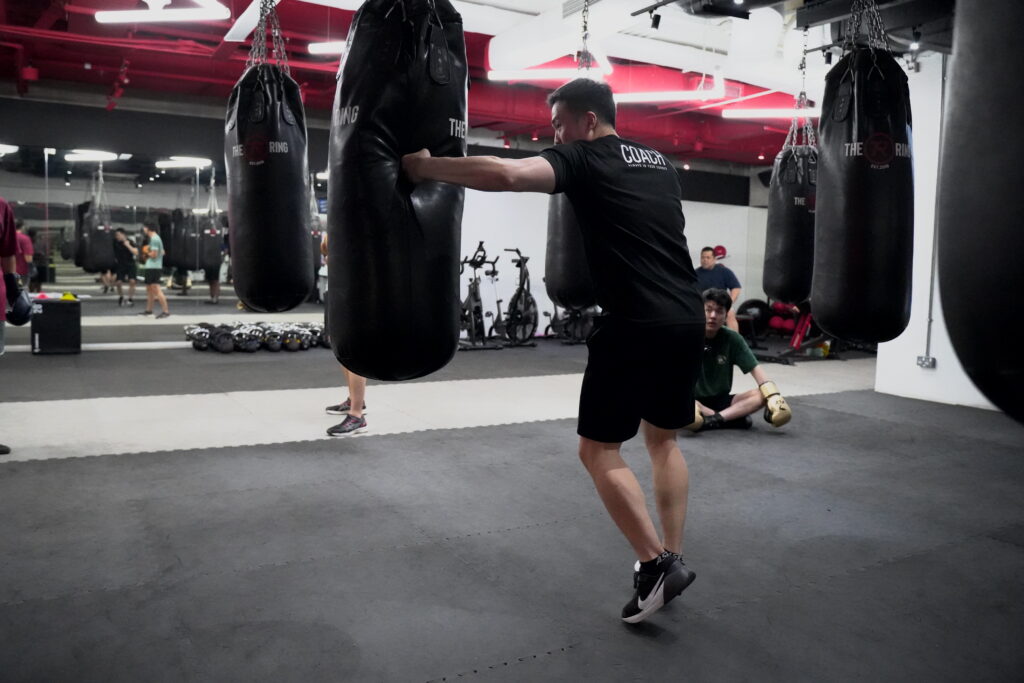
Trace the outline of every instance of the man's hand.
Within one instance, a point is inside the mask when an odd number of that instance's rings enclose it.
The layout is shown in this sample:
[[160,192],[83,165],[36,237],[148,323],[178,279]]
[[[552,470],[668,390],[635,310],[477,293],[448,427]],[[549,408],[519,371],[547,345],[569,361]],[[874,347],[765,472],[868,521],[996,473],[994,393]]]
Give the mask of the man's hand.
[[428,149],[424,148],[414,153],[402,156],[402,167],[409,180],[414,184],[418,184],[426,180],[421,174],[422,164],[423,160],[430,159],[431,155]]

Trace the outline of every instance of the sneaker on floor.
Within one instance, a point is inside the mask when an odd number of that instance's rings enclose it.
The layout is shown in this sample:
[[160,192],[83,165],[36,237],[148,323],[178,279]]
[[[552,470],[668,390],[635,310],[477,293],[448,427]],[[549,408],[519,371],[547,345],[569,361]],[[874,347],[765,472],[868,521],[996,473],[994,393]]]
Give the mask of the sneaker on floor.
[[367,428],[367,424],[365,418],[347,415],[342,422],[329,428],[326,433],[330,436],[342,436],[355,434],[363,431]]
[[623,608],[621,617],[623,621],[633,624],[641,622],[680,594],[695,578],[695,573],[691,571],[673,553],[665,552],[658,558],[655,573],[640,571],[634,572],[634,596]]
[[136,315],[144,316],[153,314],[153,312],[149,310],[145,310],[145,311],[140,312]]
[[7,445],[0,444],[0,455],[6,455],[11,453],[11,451],[10,447],[6,446]]
[[119,296],[118,299],[118,306],[120,307],[124,305],[124,298],[123,296]]
[[219,301],[213,299],[209,299],[204,301],[204,304],[215,305],[219,303]]
[[[325,411],[328,414],[340,415],[344,414],[348,414],[351,409],[350,399],[346,399],[343,403],[336,405],[326,407]],[[363,408],[364,414],[366,410],[366,405],[364,401]]]
[[156,316],[156,319],[160,319],[169,317],[170,316],[169,312],[161,312],[160,314]]
[[129,307],[133,307],[134,306],[134,302],[132,299],[128,299],[125,304],[125,305]]
[[704,416],[704,421],[700,428],[696,430],[699,432],[721,429],[725,427],[726,423],[725,420],[720,413],[715,413],[709,416]]
[[722,427],[725,429],[737,429],[742,430],[751,429],[753,422],[751,416],[747,415],[736,419],[726,421]]

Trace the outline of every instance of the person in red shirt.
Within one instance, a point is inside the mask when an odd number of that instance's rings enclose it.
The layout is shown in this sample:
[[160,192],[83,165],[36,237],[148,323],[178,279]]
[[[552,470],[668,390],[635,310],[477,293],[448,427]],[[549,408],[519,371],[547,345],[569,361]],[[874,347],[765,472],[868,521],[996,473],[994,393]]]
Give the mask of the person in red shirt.
[[[16,257],[18,250],[14,214],[8,203],[0,196],[0,275],[0,332],[0,357],[5,352],[4,333],[6,324],[7,292],[7,286],[20,287],[17,275]],[[10,448],[0,443],[0,455],[10,454]]]

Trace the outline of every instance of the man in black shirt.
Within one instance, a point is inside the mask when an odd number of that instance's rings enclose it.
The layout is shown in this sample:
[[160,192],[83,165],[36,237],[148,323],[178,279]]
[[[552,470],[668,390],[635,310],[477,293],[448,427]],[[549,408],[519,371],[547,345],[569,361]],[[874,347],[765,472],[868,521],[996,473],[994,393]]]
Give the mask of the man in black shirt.
[[[726,290],[729,294],[733,303],[736,303],[741,293],[741,284],[732,270],[718,262],[714,248],[707,246],[700,251],[700,266],[696,271],[698,288],[703,292],[709,289],[719,289]],[[740,332],[734,304],[728,309],[726,324],[729,329]],[[720,250],[724,252],[724,246]]]
[[[137,282],[137,268],[136,259],[138,255],[138,249],[132,240],[127,237],[123,229],[117,228],[114,233],[114,250],[116,263],[115,278],[118,295],[118,305],[134,306],[133,299]],[[122,287],[123,283],[128,283],[129,287],[127,301],[125,299]]]
[[[622,610],[623,621],[637,624],[682,592],[696,576],[680,561],[688,488],[688,468],[676,442],[676,431],[695,421],[693,391],[703,347],[704,312],[685,238],[678,175],[662,154],[644,145],[618,137],[615,130],[615,106],[609,86],[587,79],[576,79],[549,95],[556,145],[529,159],[502,159],[495,157],[433,158],[426,149],[403,158],[403,167],[411,181],[435,180],[487,191],[566,192],[582,230],[586,256],[603,313],[588,341],[589,359],[582,385],[578,426],[580,456],[608,512],[639,557],[633,597]],[[641,427],[652,462],[656,503],[661,525],[661,537],[649,515],[641,486],[620,454],[621,443],[633,437]]]

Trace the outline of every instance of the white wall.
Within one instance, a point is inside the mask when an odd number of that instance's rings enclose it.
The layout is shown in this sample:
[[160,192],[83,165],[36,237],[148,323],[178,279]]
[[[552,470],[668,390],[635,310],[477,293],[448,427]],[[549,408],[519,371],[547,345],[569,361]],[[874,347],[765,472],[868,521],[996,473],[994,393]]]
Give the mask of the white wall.
[[[502,251],[507,248],[517,247],[530,258],[528,265],[531,273],[532,291],[541,312],[553,310],[543,282],[546,241],[548,196],[534,193],[487,193],[467,190],[462,229],[462,256],[470,255],[480,240],[484,240],[489,259],[501,253],[498,267],[497,298],[502,298],[504,311],[517,284],[518,273],[511,263],[512,254]],[[695,267],[699,262],[699,251],[702,246],[723,244],[728,250],[729,255],[724,263],[735,272],[744,288],[741,299],[765,297],[761,287],[766,219],[766,210],[743,207],[685,201],[683,207],[686,223],[685,232]],[[481,272],[481,294],[486,310],[495,310],[495,287]],[[469,272],[462,276],[461,296],[465,296]],[[542,316],[540,332],[546,322]]]
[[[943,317],[936,277],[932,270],[935,241],[935,211],[939,150],[943,74],[941,55],[929,55],[921,60],[921,72],[909,74],[913,124],[913,148],[915,167],[915,218],[913,291],[910,323],[901,336],[892,341],[879,345],[876,369],[875,388],[879,392],[945,403],[995,409],[974,386],[964,371],[953,350]],[[925,355],[928,342],[929,289],[932,282],[936,285],[933,305],[930,356],[936,359],[936,369],[927,369],[917,366],[917,357]]]

